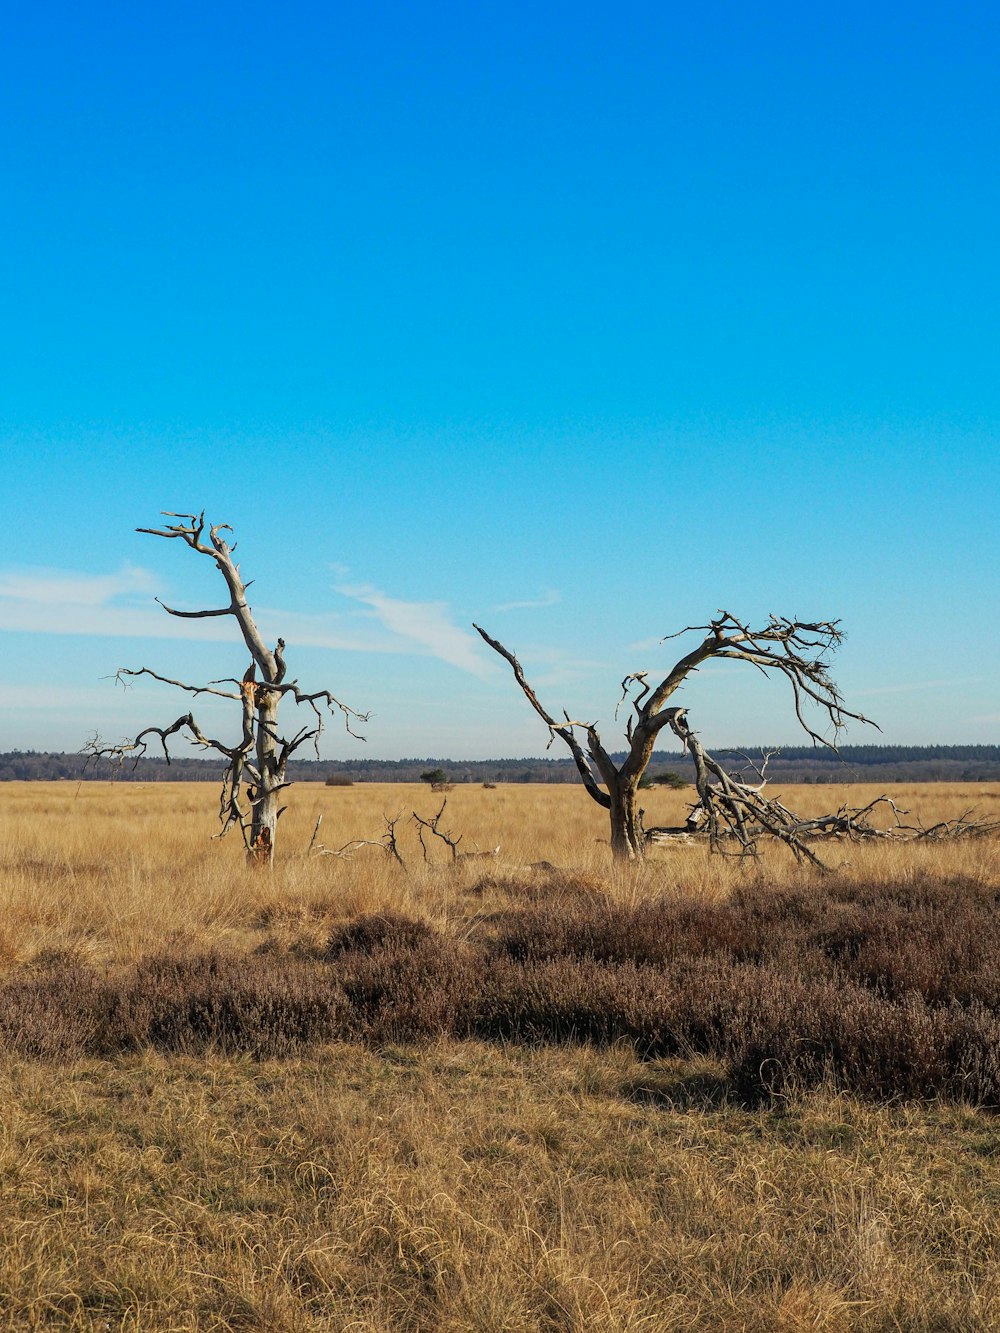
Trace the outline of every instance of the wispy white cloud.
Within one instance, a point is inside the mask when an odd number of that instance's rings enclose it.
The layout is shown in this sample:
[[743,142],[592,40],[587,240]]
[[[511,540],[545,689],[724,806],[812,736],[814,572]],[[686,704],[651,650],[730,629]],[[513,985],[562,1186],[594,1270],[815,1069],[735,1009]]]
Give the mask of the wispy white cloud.
[[481,678],[494,675],[494,668],[484,657],[477,640],[470,632],[453,623],[446,602],[409,601],[391,597],[370,585],[338,585],[338,593],[369,608],[369,614],[411,648],[414,644],[425,653],[447,662],[461,670]]
[[[129,566],[105,575],[48,569],[0,569],[0,630],[53,635],[233,643],[234,627],[226,618],[188,619],[169,616],[153,600],[153,594],[162,593],[168,601],[185,610],[184,601],[169,595],[151,571]],[[344,610],[305,612],[255,605],[254,614],[261,631],[269,642],[283,636],[290,645],[362,653],[432,656],[478,678],[496,679],[502,669],[472,631],[455,623],[451,609],[444,601],[411,601],[395,597],[370,584],[340,582],[335,590],[351,604]],[[538,670],[537,683],[544,687],[569,685],[599,669],[615,671],[609,663],[574,657],[571,653],[540,646],[527,650],[524,660]],[[549,593],[545,605],[559,596]]]
[[[161,623],[168,619],[150,600],[158,585],[153,573],[128,565],[115,573],[97,574],[46,568],[0,569],[0,630],[62,635],[145,637],[172,637],[176,632]],[[180,632],[183,637],[223,637],[206,629],[212,622],[173,622],[186,628]]]
[[127,565],[116,573],[94,574],[52,569],[17,569],[0,571],[0,629],[32,633],[110,637],[223,639],[227,637],[218,620],[194,621],[171,618],[150,602],[159,585],[152,572]]
[[606,677],[614,681],[616,668],[607,661],[582,657],[562,648],[533,644],[519,647],[518,656],[524,665],[527,676],[532,686],[540,690],[561,687],[571,688],[581,681],[600,681]]
[[[137,639],[190,639],[205,642],[233,642],[234,628],[227,618],[189,619],[170,616],[151,599],[164,590],[150,571],[126,566],[116,573],[94,574],[48,569],[0,570],[0,629],[27,633]],[[471,636],[449,622],[445,604],[400,602],[365,586],[345,594],[369,608],[352,607],[346,612],[296,612],[256,605],[253,612],[263,635],[271,641],[280,636],[296,646],[384,654],[409,654],[420,648],[477,675],[484,675],[484,663]]]
[[93,606],[105,603],[115,598],[137,593],[150,594],[156,590],[156,580],[150,572],[134,566],[125,566],[118,573],[101,575],[41,568],[0,571],[0,598],[46,605],[62,605]]
[[515,600],[495,605],[490,609],[494,612],[501,613],[524,609],[541,609],[558,604],[561,599],[561,595],[556,589],[547,589],[537,598],[533,599]]
[[229,637],[219,627],[219,621],[183,621],[168,617],[156,608],[130,607],[107,605],[90,606],[71,603],[34,604],[0,600],[0,629],[28,633],[147,639],[166,639],[187,638],[208,641],[226,641]]
[[288,612],[275,608],[253,607],[254,617],[266,640],[276,640],[280,635],[292,646],[384,654],[402,654],[412,651],[410,646],[389,634],[365,622],[358,611],[349,614]]
[[86,708],[95,711],[107,703],[108,699],[114,695],[113,685],[109,682],[102,685],[72,687],[49,684],[29,685],[10,684],[4,683],[0,689],[0,713],[17,715],[29,712],[50,713],[54,711],[79,716],[81,709]]
[[979,676],[893,684],[852,691],[852,697],[866,697],[915,692],[929,689],[948,688],[981,683],[989,678],[980,674]]

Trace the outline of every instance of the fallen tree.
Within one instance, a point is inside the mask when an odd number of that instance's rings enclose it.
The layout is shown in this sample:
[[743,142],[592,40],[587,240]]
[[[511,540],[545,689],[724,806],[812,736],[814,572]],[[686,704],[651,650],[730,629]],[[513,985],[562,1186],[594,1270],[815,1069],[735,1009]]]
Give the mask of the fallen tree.
[[[744,855],[755,855],[760,836],[770,836],[784,843],[797,859],[825,868],[811,844],[825,839],[916,841],[943,841],[961,838],[992,836],[1000,833],[1000,820],[974,818],[971,809],[958,818],[929,825],[906,822],[910,813],[899,808],[893,799],[884,793],[863,806],[842,805],[835,811],[808,818],[794,812],[780,800],[765,793],[767,756],[758,764],[745,760],[757,782],[733,774],[706,751],[681,712],[670,724],[689,752],[695,764],[698,799],[691,807],[684,826],[643,828],[646,844],[679,845],[707,838],[713,850]],[[886,827],[872,821],[877,811],[890,814],[891,822]]]

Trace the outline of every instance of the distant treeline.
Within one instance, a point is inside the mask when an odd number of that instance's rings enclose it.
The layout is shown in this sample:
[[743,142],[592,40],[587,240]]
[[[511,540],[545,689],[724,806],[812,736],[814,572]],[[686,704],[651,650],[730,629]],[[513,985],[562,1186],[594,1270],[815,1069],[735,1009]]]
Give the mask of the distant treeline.
[[[936,746],[859,745],[842,747],[838,753],[805,746],[785,746],[769,760],[767,778],[775,782],[1000,781],[1000,745]],[[387,760],[359,759],[344,760],[290,761],[288,775],[292,781],[347,782],[411,782],[436,769],[443,769],[451,783],[570,783],[580,780],[570,758],[528,758],[458,761],[442,758]],[[95,763],[78,754],[15,751],[0,754],[0,781],[53,780],[187,781],[213,781],[222,774],[219,760],[177,757],[169,765],[161,758],[144,758],[134,766],[112,767],[105,762]],[[670,772],[693,781],[693,767],[686,753],[656,752],[647,772],[651,779]],[[759,762],[766,749],[757,747],[747,750],[713,749],[713,753],[732,771],[747,771],[747,759]],[[613,756],[620,763],[625,754]]]

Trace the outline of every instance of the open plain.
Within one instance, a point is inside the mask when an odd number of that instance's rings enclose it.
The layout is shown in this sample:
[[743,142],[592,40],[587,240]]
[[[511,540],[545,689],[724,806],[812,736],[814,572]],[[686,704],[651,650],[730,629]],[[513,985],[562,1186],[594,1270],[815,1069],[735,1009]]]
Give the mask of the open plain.
[[[643,865],[612,865],[604,815],[577,786],[454,787],[440,822],[464,852],[500,851],[458,860],[431,835],[425,862],[411,811],[430,819],[445,798],[417,785],[292,788],[273,871],[249,871],[238,838],[212,841],[218,791],[198,784],[61,783],[0,786],[0,1028],[4,1041],[0,1127],[0,1327],[90,1330],[683,1330],[968,1330],[1000,1327],[1000,1088],[997,842],[824,844],[830,875],[799,867],[782,847],[768,846],[757,863],[711,855],[702,847],[655,849]],[[998,786],[897,786],[889,794],[926,823],[1000,809]],[[803,813],[867,802],[876,789],[788,788],[787,800]],[[688,803],[685,792],[644,792],[648,823],[679,823]],[[331,855],[354,840],[379,840],[395,816],[404,869],[375,844]]]

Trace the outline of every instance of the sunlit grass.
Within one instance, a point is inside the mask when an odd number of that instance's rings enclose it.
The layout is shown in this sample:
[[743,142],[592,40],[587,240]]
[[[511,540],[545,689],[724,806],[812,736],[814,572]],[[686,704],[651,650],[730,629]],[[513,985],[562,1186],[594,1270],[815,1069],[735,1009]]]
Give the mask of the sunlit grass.
[[[487,870],[516,874],[539,860],[586,875],[617,899],[629,903],[673,893],[714,898],[726,896],[735,885],[760,878],[770,883],[808,882],[816,872],[798,867],[782,846],[765,846],[757,864],[711,855],[703,848],[655,849],[643,866],[617,866],[610,861],[605,813],[577,786],[456,786],[448,795],[442,826],[461,838],[460,852],[501,848],[497,861],[469,861],[452,867],[449,849],[439,841],[431,848],[432,864],[425,864],[409,813],[434,814],[444,798],[417,784],[360,784],[345,789],[306,784],[294,786],[279,826],[278,863],[265,875],[248,872],[238,834],[216,841],[217,790],[204,784],[62,783],[0,785],[0,963],[23,963],[39,952],[68,947],[101,961],[136,958],[167,942],[247,948],[263,916],[295,929],[389,907],[460,927],[470,916],[503,905],[489,896],[472,899],[466,889]],[[998,843],[972,841],[950,845],[827,844],[823,855],[843,875],[869,880],[929,874],[993,883],[1000,875]],[[892,787],[896,802],[927,822],[957,816],[975,804],[995,815],[1000,787],[930,784]],[[306,855],[318,815],[323,815],[318,841],[334,851],[355,839],[377,839],[384,831],[383,816],[401,813],[400,842],[406,873],[376,847],[360,848],[347,857]],[[810,815],[849,801],[862,805],[881,789],[799,786],[784,792],[792,806]],[[656,790],[642,794],[649,824],[680,822],[691,799],[686,793]]]
[[[736,1100],[722,1067],[705,1058],[644,1060],[625,1042],[605,1049],[436,1040],[419,1047],[331,1044],[280,1060],[144,1049],[103,1060],[0,1060],[0,1328],[93,1330],[464,1331],[760,1330],[985,1330],[1000,1327],[1000,1159],[993,1113],[956,1103],[867,1103],[826,1086],[785,1092],[757,1107]],[[773,846],[755,867],[690,848],[655,852],[645,866],[612,865],[603,814],[578,787],[455,787],[442,821],[466,849],[502,847],[497,861],[452,864],[443,843],[425,866],[412,827],[400,838],[408,873],[370,846],[346,858],[305,854],[319,813],[326,847],[381,835],[383,814],[434,813],[443,798],[419,786],[293,787],[273,873],[250,873],[237,840],[213,841],[216,791],[202,786],[56,783],[0,786],[0,963],[7,979],[55,976],[77,965],[113,980],[153,954],[313,958],[335,927],[364,913],[391,911],[426,922],[447,939],[474,939],[515,909],[547,906],[577,915],[602,902],[634,907],[666,898],[723,903],[738,889],[820,886],[819,878]],[[997,842],[920,846],[828,845],[840,879],[859,884],[945,882],[987,901],[1000,886]],[[894,785],[890,794],[929,823],[976,806],[995,816],[1000,787]],[[789,787],[786,799],[805,813],[872,799],[878,788]],[[675,823],[686,809],[684,792],[645,795],[648,822]],[[573,873],[561,876],[528,868],[541,860]]]

